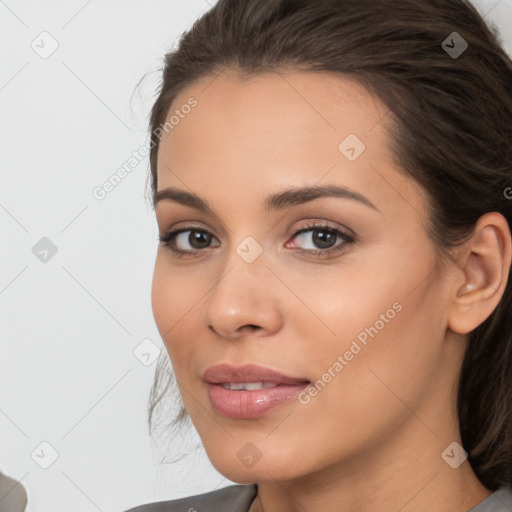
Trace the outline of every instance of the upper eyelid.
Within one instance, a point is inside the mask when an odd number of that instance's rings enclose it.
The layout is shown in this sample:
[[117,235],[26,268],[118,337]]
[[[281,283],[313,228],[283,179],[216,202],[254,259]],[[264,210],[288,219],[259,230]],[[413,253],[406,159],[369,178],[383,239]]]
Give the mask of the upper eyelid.
[[[296,228],[292,230],[292,235],[294,235],[299,231],[304,231],[323,228],[326,228],[343,232],[347,234],[353,235],[352,230],[344,226],[337,226],[333,225],[328,221],[322,221],[314,220],[312,221],[306,221],[305,224],[297,226]],[[170,233],[175,233],[187,231],[203,231],[215,236],[210,228],[205,227],[198,225],[185,225],[181,227],[177,226],[172,228],[173,229],[164,230],[162,236],[164,236]]]

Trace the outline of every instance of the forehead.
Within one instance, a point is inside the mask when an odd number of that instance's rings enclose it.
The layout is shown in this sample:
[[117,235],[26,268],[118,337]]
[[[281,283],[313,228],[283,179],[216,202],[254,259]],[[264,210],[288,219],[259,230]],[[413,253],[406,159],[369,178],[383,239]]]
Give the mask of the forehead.
[[[363,188],[371,194],[373,189],[383,188],[383,176],[396,171],[390,148],[390,140],[387,125],[391,120],[388,109],[355,80],[338,74],[303,72],[269,73],[243,79],[235,71],[227,71],[215,77],[206,77],[184,89],[175,99],[168,113],[167,120],[173,115],[181,118],[168,133],[164,133],[158,152],[158,189],[188,184],[200,194],[215,193],[219,183],[229,183],[232,191],[238,187],[241,192],[262,190],[262,184],[268,184],[268,192],[291,185],[317,184],[327,173],[329,180],[356,189]],[[192,99],[197,103],[192,109],[184,108]],[[394,180],[407,181],[404,176],[393,176]]]
[[[333,73],[317,73],[281,72],[261,74],[248,78],[243,78],[231,69],[213,77],[205,77],[184,89],[174,100],[167,115],[167,119],[174,117],[173,127],[168,138],[165,134],[160,147],[179,147],[192,139],[203,139],[200,148],[214,146],[219,149],[218,141],[223,141],[222,147],[243,143],[245,151],[254,149],[254,145],[266,144],[266,150],[281,149],[289,142],[308,141],[312,140],[317,147],[322,138],[327,145],[350,133],[355,134],[373,144],[386,143],[382,140],[386,135],[382,121],[386,116],[387,108],[367,92],[363,86],[351,78]],[[192,98],[198,103],[192,110],[187,105]],[[179,121],[176,116],[182,110],[191,112],[181,115]],[[233,135],[232,140],[226,140],[224,135]]]

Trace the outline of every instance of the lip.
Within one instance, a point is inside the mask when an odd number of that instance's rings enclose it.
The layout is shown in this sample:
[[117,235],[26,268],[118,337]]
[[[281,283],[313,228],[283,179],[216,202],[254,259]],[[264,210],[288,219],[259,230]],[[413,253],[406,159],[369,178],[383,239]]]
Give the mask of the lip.
[[[214,410],[221,415],[231,418],[242,419],[250,419],[262,416],[272,409],[285,403],[296,396],[310,384],[309,380],[301,377],[297,378],[286,375],[270,368],[249,364],[238,366],[226,364],[221,364],[209,368],[205,371],[202,377],[207,386],[209,400]],[[272,388],[265,388],[254,390],[231,390],[223,387],[221,383],[247,383],[249,382],[263,382],[277,385]]]
[[225,383],[256,382],[266,382],[278,384],[283,384],[296,385],[294,384],[309,382],[307,378],[296,378],[288,376],[269,368],[252,364],[248,364],[237,366],[226,364],[221,364],[208,368],[203,375],[203,380],[208,383],[216,384]]

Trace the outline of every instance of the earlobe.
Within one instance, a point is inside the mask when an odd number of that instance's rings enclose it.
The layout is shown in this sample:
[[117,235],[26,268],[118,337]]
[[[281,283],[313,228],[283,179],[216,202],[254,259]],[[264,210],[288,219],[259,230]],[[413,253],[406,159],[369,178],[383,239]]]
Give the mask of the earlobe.
[[460,269],[463,275],[463,284],[456,287],[448,319],[448,326],[454,333],[467,334],[484,322],[492,313],[498,304],[505,290],[510,270],[512,245],[510,230],[506,220],[500,213],[492,212],[484,215],[478,220],[472,237],[463,245]]

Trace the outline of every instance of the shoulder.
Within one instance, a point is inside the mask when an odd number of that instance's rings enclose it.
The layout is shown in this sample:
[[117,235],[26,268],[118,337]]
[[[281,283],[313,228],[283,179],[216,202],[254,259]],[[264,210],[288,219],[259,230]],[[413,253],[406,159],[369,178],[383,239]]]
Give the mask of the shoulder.
[[512,511],[512,489],[505,487],[503,487],[498,490],[494,492],[486,499],[481,503],[475,507],[469,510],[468,512],[508,512]]
[[139,506],[126,511],[127,512],[215,512],[221,510],[224,512],[247,512],[257,493],[257,486],[254,484],[250,485],[231,485],[215,491],[170,501],[157,502]]
[[8,510],[14,512],[24,512],[27,504],[27,495],[23,485],[19,482],[1,473],[0,474],[0,500],[2,501],[1,505],[1,510]]

